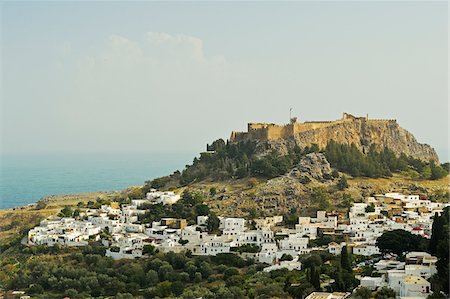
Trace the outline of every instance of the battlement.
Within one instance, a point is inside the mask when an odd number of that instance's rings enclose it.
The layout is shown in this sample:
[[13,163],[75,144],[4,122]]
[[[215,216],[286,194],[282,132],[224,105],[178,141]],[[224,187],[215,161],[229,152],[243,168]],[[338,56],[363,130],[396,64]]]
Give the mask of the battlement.
[[354,115],[347,113],[344,112],[342,118],[342,120],[347,120],[345,119],[354,120],[366,120],[367,122],[368,118],[368,114],[364,117],[355,117]]
[[248,131],[262,129],[273,127],[275,127],[279,126],[279,125],[271,123],[248,123]]
[[369,119],[367,114],[365,117],[357,117],[348,113],[343,113],[342,118],[334,121],[313,121],[297,122],[297,118],[291,118],[290,124],[280,125],[272,123],[248,123],[247,132],[240,132],[232,131],[230,138],[230,142],[237,142],[245,140],[257,140],[261,141],[274,140],[291,137],[299,133],[303,132],[332,126],[338,124],[353,122],[385,123],[390,122],[396,122],[396,120],[389,120]]

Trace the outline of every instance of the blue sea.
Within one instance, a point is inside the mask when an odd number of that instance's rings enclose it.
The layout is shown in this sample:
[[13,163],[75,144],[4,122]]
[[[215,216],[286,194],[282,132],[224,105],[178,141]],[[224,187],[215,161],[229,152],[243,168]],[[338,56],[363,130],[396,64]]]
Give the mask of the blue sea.
[[0,198],[0,210],[24,205],[35,202],[45,196],[59,194],[71,194],[84,192],[120,190],[133,185],[141,185],[147,180],[170,174],[177,169],[182,170],[186,164],[191,164],[195,152],[175,152],[167,153],[155,152],[157,153],[133,154],[47,154],[25,155],[1,155]]

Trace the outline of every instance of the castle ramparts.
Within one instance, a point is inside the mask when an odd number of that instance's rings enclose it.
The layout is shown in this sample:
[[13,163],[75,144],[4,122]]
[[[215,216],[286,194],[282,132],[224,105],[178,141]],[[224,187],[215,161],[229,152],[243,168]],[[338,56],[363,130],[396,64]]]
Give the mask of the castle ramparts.
[[338,124],[356,122],[367,122],[371,123],[376,122],[381,122],[385,123],[397,121],[393,119],[384,120],[376,119],[369,119],[367,114],[365,117],[356,117],[348,113],[343,113],[342,118],[334,121],[315,121],[297,122],[296,118],[291,119],[291,123],[284,125],[279,125],[271,123],[248,123],[247,132],[240,132],[232,131],[230,138],[230,142],[236,142],[248,140],[255,140],[264,141],[281,139],[291,137],[303,132],[318,129],[330,127]]

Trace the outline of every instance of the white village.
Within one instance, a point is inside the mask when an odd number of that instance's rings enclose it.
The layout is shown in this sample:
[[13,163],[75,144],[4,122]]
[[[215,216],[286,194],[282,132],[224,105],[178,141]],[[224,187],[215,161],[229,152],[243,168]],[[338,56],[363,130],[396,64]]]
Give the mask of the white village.
[[[433,217],[442,213],[444,208],[450,204],[433,202],[418,195],[406,195],[398,193],[381,194],[366,198],[365,202],[353,203],[347,215],[317,211],[316,217],[299,217],[295,227],[288,227],[283,224],[283,216],[275,216],[249,220],[243,218],[219,217],[220,222],[218,232],[213,234],[207,231],[208,216],[197,216],[196,224],[188,225],[187,219],[166,218],[147,224],[140,224],[139,216],[145,214],[149,206],[153,204],[172,205],[181,199],[180,195],[170,192],[163,192],[152,189],[144,199],[132,200],[130,204],[122,205],[115,203],[103,205],[98,209],[86,209],[76,218],[55,217],[44,220],[39,225],[28,232],[28,245],[86,246],[92,241],[100,242],[107,248],[106,255],[114,259],[138,259],[148,254],[149,249],[164,252],[175,252],[190,251],[192,255],[216,255],[226,253],[234,253],[267,264],[263,271],[269,272],[278,269],[299,270],[303,267],[299,257],[315,251],[326,251],[335,255],[341,254],[343,248],[348,249],[353,255],[361,257],[361,262],[353,265],[355,267],[371,266],[376,275],[368,276],[358,276],[360,287],[365,287],[374,291],[383,287],[389,287],[396,292],[397,298],[406,299],[413,299],[425,298],[431,294],[430,277],[437,272],[436,267],[437,258],[425,252],[404,252],[405,259],[400,261],[395,254],[383,253],[377,246],[376,241],[384,232],[400,229],[427,238],[431,237]],[[305,297],[309,299],[338,299],[350,297],[351,293],[338,293],[314,292]],[[345,241],[317,245],[316,241],[324,236],[337,237]],[[254,250],[237,250],[241,248],[249,248]]]

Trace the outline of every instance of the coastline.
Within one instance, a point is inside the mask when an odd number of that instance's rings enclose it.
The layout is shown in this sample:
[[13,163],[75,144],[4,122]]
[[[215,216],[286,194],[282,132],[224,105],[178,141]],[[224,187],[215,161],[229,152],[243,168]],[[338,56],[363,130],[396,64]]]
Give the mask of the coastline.
[[163,152],[150,151],[146,153],[118,153],[92,154],[40,154],[0,155],[2,162],[0,176],[0,209],[8,209],[17,208],[35,203],[45,198],[54,196],[95,192],[108,192],[116,190],[120,191],[134,185],[143,185],[145,181],[172,173],[175,169],[180,169],[192,160],[193,155],[191,151]]
[[0,211],[13,211],[31,209],[36,209],[39,202],[44,202],[42,203],[48,204],[56,202],[62,203],[66,201],[68,205],[72,203],[67,201],[74,201],[76,198],[81,200],[79,201],[84,201],[83,199],[87,198],[92,199],[92,196],[96,195],[99,196],[104,195],[115,194],[119,193],[124,190],[113,190],[109,191],[90,191],[78,193],[62,194],[50,195],[43,197],[35,202],[30,203],[13,207],[5,208],[0,208]]

